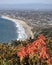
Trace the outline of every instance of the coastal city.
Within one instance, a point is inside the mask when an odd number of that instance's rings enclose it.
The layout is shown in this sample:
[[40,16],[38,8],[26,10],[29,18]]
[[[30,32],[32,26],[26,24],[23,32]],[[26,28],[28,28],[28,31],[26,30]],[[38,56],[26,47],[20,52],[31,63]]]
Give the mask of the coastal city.
[[43,26],[43,28],[46,27],[44,28],[48,27],[52,27],[52,12],[51,14],[52,11],[41,11],[29,10],[0,10],[0,15],[6,16],[11,18],[21,20],[28,24],[29,26],[33,27],[32,30],[35,29],[35,30],[40,28],[40,30]]

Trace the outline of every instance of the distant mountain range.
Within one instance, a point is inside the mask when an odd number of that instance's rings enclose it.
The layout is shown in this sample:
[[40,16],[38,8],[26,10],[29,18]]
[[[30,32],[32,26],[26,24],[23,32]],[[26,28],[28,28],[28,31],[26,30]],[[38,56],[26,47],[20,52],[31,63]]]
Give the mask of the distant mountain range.
[[29,9],[42,10],[47,10],[45,9],[49,10],[52,10],[52,4],[36,4],[32,3],[34,4],[0,4],[0,9]]

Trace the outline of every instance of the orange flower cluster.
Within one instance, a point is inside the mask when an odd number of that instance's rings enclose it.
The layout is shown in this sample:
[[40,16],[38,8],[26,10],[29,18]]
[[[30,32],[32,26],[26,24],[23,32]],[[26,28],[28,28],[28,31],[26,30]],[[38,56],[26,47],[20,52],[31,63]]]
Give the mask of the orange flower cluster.
[[49,62],[50,64],[51,60],[49,54],[47,53],[48,49],[46,45],[46,41],[45,43],[46,38],[42,33],[38,38],[37,40],[30,44],[26,45],[26,47],[24,47],[21,49],[22,50],[17,53],[20,58],[22,57],[26,57],[30,55],[38,54],[39,55],[39,59],[48,59],[46,60],[48,64]]

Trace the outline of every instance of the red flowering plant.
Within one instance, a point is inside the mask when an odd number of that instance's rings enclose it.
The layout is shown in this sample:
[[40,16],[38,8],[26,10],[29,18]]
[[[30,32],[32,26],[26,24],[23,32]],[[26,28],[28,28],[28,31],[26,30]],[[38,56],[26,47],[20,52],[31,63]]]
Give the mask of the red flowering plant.
[[22,50],[17,53],[21,60],[25,57],[27,56],[25,49],[27,48],[23,47],[20,49]]
[[30,44],[26,45],[26,47],[24,47],[17,53],[20,58],[20,60],[24,60],[22,59],[28,56],[33,58],[31,59],[33,59],[34,55],[38,55],[38,59],[42,59],[40,60],[44,59],[47,63],[49,63],[50,65],[51,61],[49,53],[47,53],[48,49],[46,45],[46,41],[45,43],[46,38],[42,33],[37,39],[37,40]]
[[38,39],[46,40],[46,38],[42,33],[39,37],[38,35]]
[[52,61],[50,60],[52,60],[48,52],[49,48],[48,49],[45,45],[43,48],[42,46],[42,50],[41,48],[39,55],[40,53],[39,57],[40,59],[45,61],[50,64],[52,64]]

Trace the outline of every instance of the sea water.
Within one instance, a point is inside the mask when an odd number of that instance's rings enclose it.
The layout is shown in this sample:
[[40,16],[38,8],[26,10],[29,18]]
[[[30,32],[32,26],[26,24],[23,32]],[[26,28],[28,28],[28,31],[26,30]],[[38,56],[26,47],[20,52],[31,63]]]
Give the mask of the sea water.
[[6,19],[5,17],[0,17],[0,42],[10,42],[12,40],[23,40],[27,38],[27,33],[26,35],[25,30],[22,25],[21,25],[17,22],[13,20]]
[[0,42],[8,42],[12,40],[16,40],[18,37],[17,31],[16,33],[17,28],[15,23],[11,21],[6,19],[0,18]]

